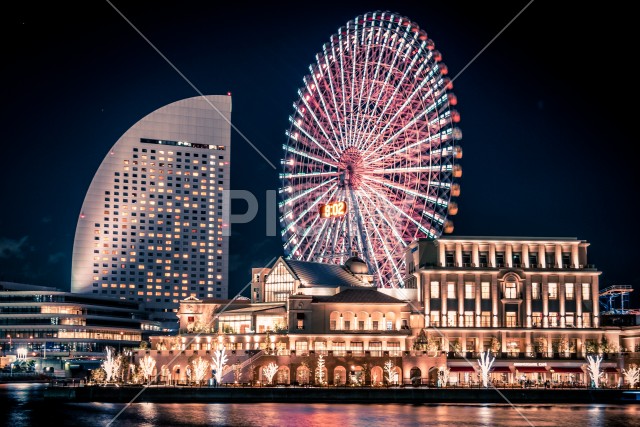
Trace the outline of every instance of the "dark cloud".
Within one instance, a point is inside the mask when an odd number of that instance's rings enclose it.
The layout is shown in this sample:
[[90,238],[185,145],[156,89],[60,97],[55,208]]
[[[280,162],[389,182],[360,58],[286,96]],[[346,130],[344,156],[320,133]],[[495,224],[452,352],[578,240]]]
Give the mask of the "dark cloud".
[[47,262],[51,264],[56,264],[60,262],[61,261],[65,260],[66,256],[67,255],[63,252],[55,252],[57,253],[50,254],[48,258]]
[[7,238],[0,238],[0,258],[11,258],[9,257],[23,258],[27,249],[28,248],[26,244],[28,240],[28,236],[24,236],[18,240]]

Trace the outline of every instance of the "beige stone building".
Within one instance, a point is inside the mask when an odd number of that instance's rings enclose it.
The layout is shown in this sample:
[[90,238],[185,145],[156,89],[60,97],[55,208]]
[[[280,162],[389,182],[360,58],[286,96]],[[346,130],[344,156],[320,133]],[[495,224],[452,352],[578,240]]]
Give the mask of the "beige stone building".
[[[589,381],[586,360],[587,354],[604,353],[601,367],[607,385],[616,384],[625,361],[619,351],[622,329],[618,327],[600,327],[598,270],[587,259],[588,243],[574,238],[448,238],[414,241],[406,249],[406,287],[401,289],[372,288],[365,262],[353,256],[343,265],[338,265],[278,259],[272,267],[252,270],[251,299],[234,301],[188,298],[179,305],[180,333],[178,337],[154,337],[148,354],[153,354],[163,381],[187,382],[184,368],[199,357],[208,358],[223,346],[228,359],[222,382],[285,383],[317,383],[321,367],[323,382],[330,384],[473,384],[479,381],[478,359],[481,352],[490,351],[495,358],[490,377],[496,383],[516,383],[527,379],[533,384],[551,383],[584,384]],[[278,367],[271,381],[265,370],[272,363]],[[625,337],[633,337],[633,332],[626,331]]]

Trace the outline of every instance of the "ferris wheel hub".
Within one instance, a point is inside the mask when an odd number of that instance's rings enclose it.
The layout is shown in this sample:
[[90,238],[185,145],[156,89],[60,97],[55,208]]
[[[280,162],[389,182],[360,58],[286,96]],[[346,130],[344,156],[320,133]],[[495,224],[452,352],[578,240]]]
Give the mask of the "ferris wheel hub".
[[354,190],[358,189],[361,183],[362,177],[364,170],[363,164],[364,164],[361,152],[355,147],[348,147],[340,155],[337,169],[340,174],[341,184],[342,185]]

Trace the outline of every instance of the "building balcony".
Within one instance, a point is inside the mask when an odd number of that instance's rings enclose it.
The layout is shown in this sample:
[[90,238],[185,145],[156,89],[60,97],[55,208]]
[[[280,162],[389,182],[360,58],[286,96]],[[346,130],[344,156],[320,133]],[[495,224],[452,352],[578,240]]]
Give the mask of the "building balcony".
[[378,335],[384,335],[388,334],[393,335],[410,335],[412,332],[411,328],[408,327],[404,328],[399,328],[379,330],[380,329],[330,329],[331,332],[338,332],[342,334],[355,334]]
[[[497,359],[544,359],[567,360],[571,360],[582,359],[582,356],[577,353],[553,352],[522,352],[509,351],[505,352],[492,352],[492,355]],[[471,359],[475,360],[480,357],[480,352],[448,352],[446,354],[448,359]]]

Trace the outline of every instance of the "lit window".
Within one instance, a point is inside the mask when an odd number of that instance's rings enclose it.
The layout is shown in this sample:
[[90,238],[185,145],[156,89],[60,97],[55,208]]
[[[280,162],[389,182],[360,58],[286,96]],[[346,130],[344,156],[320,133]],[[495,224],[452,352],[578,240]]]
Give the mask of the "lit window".
[[439,282],[431,282],[430,287],[431,298],[440,298],[440,291]]
[[565,291],[566,299],[569,300],[573,300],[574,298],[574,284],[572,283],[565,283]]
[[473,283],[466,283],[465,286],[465,299],[474,299],[475,297],[475,284]]
[[515,282],[505,283],[505,298],[509,299],[513,299],[517,298],[517,289],[516,284]]
[[540,284],[538,283],[532,283],[531,287],[532,293],[532,299],[535,300],[539,300],[540,298]]
[[481,285],[481,298],[486,300],[490,299],[490,288],[491,290],[490,283],[488,282],[483,282]]
[[431,326],[435,326],[436,327],[440,326],[440,312],[435,310],[430,313],[430,322]]
[[447,298],[450,299],[454,299],[456,298],[455,287],[455,283],[447,283]]

